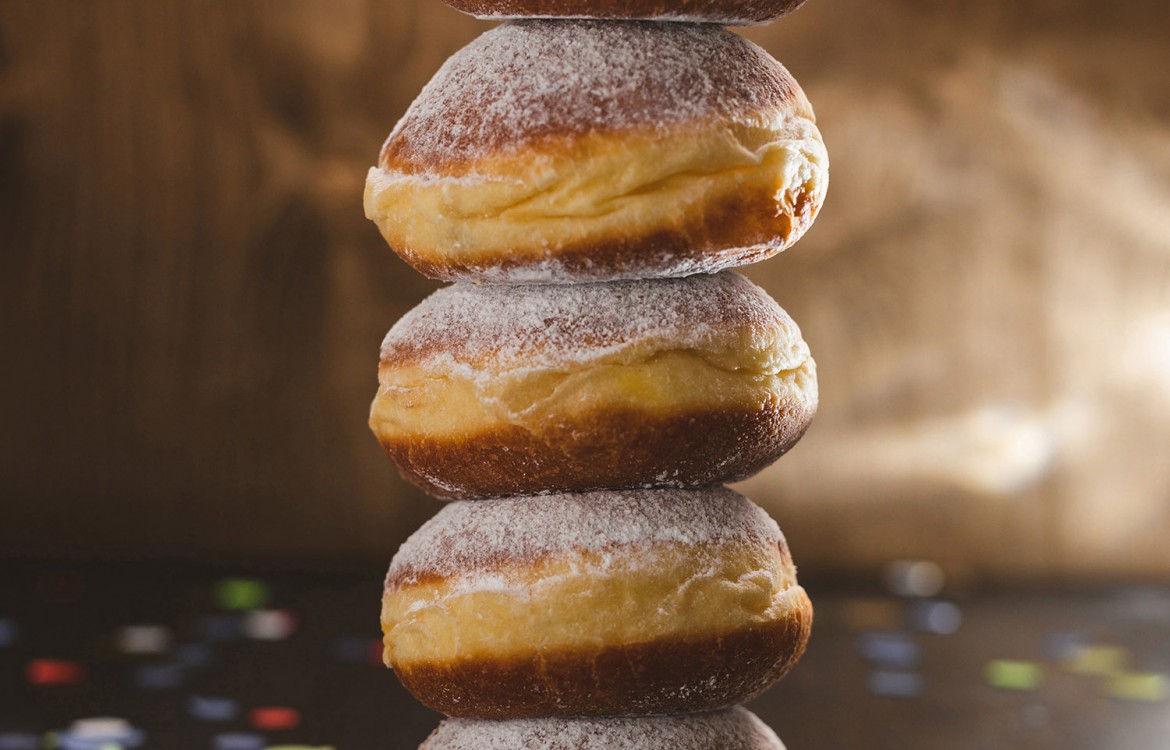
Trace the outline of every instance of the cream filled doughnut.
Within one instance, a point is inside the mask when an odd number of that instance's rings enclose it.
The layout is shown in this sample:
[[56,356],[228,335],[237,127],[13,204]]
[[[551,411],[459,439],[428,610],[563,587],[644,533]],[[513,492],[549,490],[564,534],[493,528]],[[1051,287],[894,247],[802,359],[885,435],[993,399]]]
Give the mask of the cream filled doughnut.
[[382,344],[378,391],[371,407],[370,427],[406,478],[438,498],[459,499],[624,487],[692,487],[742,479],[767,466],[796,443],[811,422],[818,403],[815,364],[795,322],[759,287],[736,273],[580,285],[492,286],[456,285],[437,291],[392,327]]
[[806,0],[444,0],[450,6],[484,19],[555,18],[616,19],[714,23],[728,25],[745,25],[762,24],[780,17],[803,5]]
[[505,283],[545,283],[687,275],[739,266],[767,258],[796,242],[813,222],[824,199],[828,180],[827,156],[808,100],[787,70],[758,46],[715,25],[538,20],[509,23],[490,31],[451,58],[424,89],[391,134],[366,182],[365,210],[393,249],[423,274],[442,279]]
[[495,721],[452,719],[443,722],[419,750],[784,750],[784,746],[774,732],[752,713],[740,707],[722,711],[702,714],[630,718],[575,719],[554,718]]
[[382,616],[386,662],[418,700],[437,711],[463,718],[523,718],[545,716],[613,716],[695,712],[731,706],[757,695],[788,671],[804,651],[811,625],[812,606],[799,584],[786,542],[775,522],[760,508],[729,488],[616,491],[452,503],[409,538],[393,559],[385,583]]

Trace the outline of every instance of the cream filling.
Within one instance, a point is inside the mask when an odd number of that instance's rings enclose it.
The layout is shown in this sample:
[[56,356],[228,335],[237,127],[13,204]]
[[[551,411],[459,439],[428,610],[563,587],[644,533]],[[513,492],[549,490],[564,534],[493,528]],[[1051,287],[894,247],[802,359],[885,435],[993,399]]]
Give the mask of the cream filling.
[[666,228],[687,226],[689,217],[734,196],[759,193],[774,196],[776,215],[794,216],[801,197],[816,210],[823,201],[828,181],[828,156],[813,120],[790,114],[765,123],[712,125],[665,135],[659,131],[585,136],[479,162],[474,174],[455,177],[404,174],[375,167],[369,171],[364,200],[366,214],[398,252],[434,261],[489,262],[495,256],[541,258],[568,244],[597,237],[621,237]]
[[529,565],[516,565],[388,591],[383,598],[382,620],[386,662],[389,666],[447,662],[465,659],[506,658],[563,649],[596,651],[611,646],[638,644],[669,637],[716,635],[780,620],[802,605],[805,594],[796,582],[795,570],[776,547],[738,541],[700,545],[663,545],[634,553],[623,549],[608,554],[585,551],[566,553]]
[[652,415],[709,410],[758,410],[781,404],[814,409],[817,401],[816,367],[803,340],[787,351],[764,349],[701,353],[690,349],[653,351],[633,359],[629,352],[572,367],[519,369],[503,372],[475,371],[446,362],[381,368],[379,389],[371,407],[370,425],[381,441],[454,439],[511,426],[539,435],[551,425],[580,420],[604,411],[629,409]]

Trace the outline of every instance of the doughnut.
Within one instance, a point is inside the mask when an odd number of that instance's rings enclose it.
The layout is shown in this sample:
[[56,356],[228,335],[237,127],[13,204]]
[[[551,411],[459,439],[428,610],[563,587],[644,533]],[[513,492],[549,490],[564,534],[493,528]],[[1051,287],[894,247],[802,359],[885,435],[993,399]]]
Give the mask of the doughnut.
[[391,563],[386,580],[382,614],[385,662],[418,700],[436,711],[460,718],[495,719],[559,716],[623,716],[696,712],[728,707],[756,696],[787,672],[804,651],[811,625],[812,607],[796,576],[789,550],[777,524],[759,507],[727,487],[692,490],[633,490],[499,499],[449,504],[404,543]]
[[740,706],[724,711],[694,715],[629,718],[575,719],[553,718],[494,721],[451,719],[444,721],[419,750],[784,750],[784,746],[773,731],[752,713]]
[[818,406],[815,364],[796,324],[762,289],[736,273],[577,285],[481,286],[458,284],[437,291],[404,316],[388,333],[382,345],[378,390],[371,407],[370,426],[386,452],[407,479],[437,498],[462,499],[612,488],[701,486],[744,479],[773,462],[801,438]]
[[807,98],[786,69],[755,44],[713,25],[536,20],[511,22],[489,31],[448,60],[393,129],[367,179],[364,200],[366,216],[375,222],[392,249],[423,274],[439,279],[499,283],[558,283],[688,275],[744,265],[767,258],[796,242],[817,216],[827,188],[827,156]]
[[643,20],[716,23],[726,25],[750,25],[767,23],[791,12],[801,6],[806,0],[444,0],[447,4],[457,9],[483,19],[494,20],[531,17],[546,18],[577,18]]

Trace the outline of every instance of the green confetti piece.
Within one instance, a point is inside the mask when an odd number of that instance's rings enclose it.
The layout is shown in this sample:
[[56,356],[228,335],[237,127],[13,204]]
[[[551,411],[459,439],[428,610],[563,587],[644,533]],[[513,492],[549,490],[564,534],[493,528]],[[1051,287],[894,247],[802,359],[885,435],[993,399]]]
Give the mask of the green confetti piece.
[[1074,673],[1087,676],[1108,677],[1118,675],[1123,671],[1128,658],[1128,652],[1123,648],[1117,646],[1099,645],[1084,646],[1074,649],[1069,659],[1065,660],[1065,665],[1068,670]]
[[993,660],[987,664],[985,675],[987,683],[991,686],[998,689],[1024,692],[1037,690],[1043,679],[1043,670],[1037,663],[1025,661],[1001,660]]
[[267,605],[270,597],[269,591],[266,585],[260,581],[252,579],[224,579],[217,584],[215,596],[217,603],[222,609],[229,610],[243,611],[260,609]]
[[1117,699],[1144,702],[1157,702],[1165,700],[1170,696],[1170,681],[1164,675],[1155,673],[1126,673],[1122,672],[1111,677],[1106,682],[1104,688],[1106,694]]

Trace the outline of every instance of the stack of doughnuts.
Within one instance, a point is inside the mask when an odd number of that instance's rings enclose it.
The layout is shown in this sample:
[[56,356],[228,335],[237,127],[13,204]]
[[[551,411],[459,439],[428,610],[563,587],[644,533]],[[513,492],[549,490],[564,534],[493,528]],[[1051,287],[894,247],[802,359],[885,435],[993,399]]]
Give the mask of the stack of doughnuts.
[[818,406],[815,364],[795,322],[762,289],[729,269],[769,257],[795,243],[812,224],[826,195],[828,159],[807,99],[789,73],[763,50],[722,26],[770,21],[801,5],[801,0],[447,0],[459,10],[506,21],[452,56],[395,126],[366,182],[365,209],[394,251],[427,276],[452,281],[398,321],[384,339],[370,427],[406,479],[449,503],[400,548],[386,577],[382,614],[385,661],[420,702],[451,717],[423,744],[426,750],[601,748],[732,750],[783,748],[775,734],[738,705],[765,690],[796,664],[809,638],[812,610],[779,527],[761,508],[723,484],[748,477],[780,457],[802,437]]

